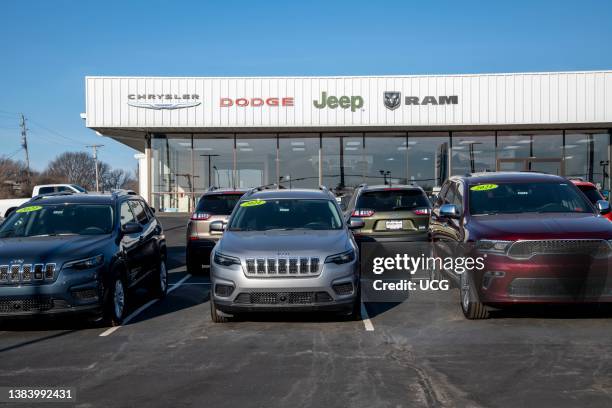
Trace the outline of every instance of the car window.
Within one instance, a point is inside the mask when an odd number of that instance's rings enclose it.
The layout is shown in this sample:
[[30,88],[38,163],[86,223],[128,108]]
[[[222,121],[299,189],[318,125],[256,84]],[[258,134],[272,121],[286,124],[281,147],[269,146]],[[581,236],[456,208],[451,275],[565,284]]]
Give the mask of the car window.
[[600,200],[604,200],[602,196],[596,188],[591,186],[579,186],[579,188],[593,204]]
[[63,186],[58,186],[57,188],[57,192],[58,192],[73,191],[68,188],[69,187]]
[[455,196],[456,194],[455,189],[452,184],[450,184],[446,196],[445,195],[443,204],[454,204],[455,202]]
[[343,225],[335,203],[329,200],[317,199],[288,199],[267,200],[255,199],[242,202],[231,219],[229,227],[230,231],[258,231],[281,230],[332,230],[341,229]]
[[197,205],[196,212],[205,213],[216,215],[230,215],[236,204],[244,193],[220,193],[218,194],[208,194],[201,197]]
[[131,222],[136,222],[128,201],[125,201],[121,203],[120,212],[120,225],[123,226]]
[[437,206],[444,204],[445,197],[448,191],[449,185],[450,187],[450,182],[446,181],[442,186],[437,198],[436,203]]
[[43,187],[39,188],[38,194],[49,194],[54,192],[54,187]]
[[567,212],[580,213],[594,213],[593,208],[584,195],[579,192],[571,183],[536,182],[524,183],[502,183],[496,184],[488,183],[469,186],[469,203],[471,215],[492,214],[506,214],[532,212],[539,213]]
[[430,208],[430,202],[423,191],[415,189],[396,189],[390,188],[385,190],[367,191],[360,195],[356,204],[356,209],[367,209],[379,212],[384,211],[395,211],[410,210],[418,208]]
[[111,233],[113,226],[113,210],[110,205],[96,204],[80,204],[69,203],[65,204],[51,204],[29,205],[14,211],[0,227],[0,238],[66,235],[98,235]]
[[131,206],[135,217],[137,222],[143,225],[147,224],[149,220],[148,216],[141,202],[135,200],[131,200],[130,203]]

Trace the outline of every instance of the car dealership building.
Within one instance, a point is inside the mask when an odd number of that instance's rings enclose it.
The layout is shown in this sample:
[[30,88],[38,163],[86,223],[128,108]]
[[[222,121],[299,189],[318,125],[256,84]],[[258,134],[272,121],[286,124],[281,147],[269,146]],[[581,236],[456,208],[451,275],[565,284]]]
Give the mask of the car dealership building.
[[316,187],[323,184],[341,193],[363,183],[380,184],[416,183],[429,191],[451,175],[482,171],[509,170],[541,171],[589,180],[610,191],[609,165],[612,154],[612,71],[465,75],[338,77],[251,77],[247,78],[161,77],[86,77],[86,126],[138,150],[140,192],[155,208],[165,211],[190,211],[194,198],[211,186],[238,188],[279,184],[288,187]]

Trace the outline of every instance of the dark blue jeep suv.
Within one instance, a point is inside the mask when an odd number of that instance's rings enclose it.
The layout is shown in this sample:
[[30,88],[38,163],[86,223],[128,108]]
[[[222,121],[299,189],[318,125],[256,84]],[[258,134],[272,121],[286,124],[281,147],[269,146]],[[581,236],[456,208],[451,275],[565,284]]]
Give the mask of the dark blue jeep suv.
[[0,317],[83,312],[105,320],[109,324],[120,324],[125,317],[131,288],[144,285],[157,296],[164,297],[167,291],[166,244],[162,228],[151,209],[142,198],[132,192],[119,191],[111,194],[73,194],[59,193],[35,197],[13,212],[0,226]]

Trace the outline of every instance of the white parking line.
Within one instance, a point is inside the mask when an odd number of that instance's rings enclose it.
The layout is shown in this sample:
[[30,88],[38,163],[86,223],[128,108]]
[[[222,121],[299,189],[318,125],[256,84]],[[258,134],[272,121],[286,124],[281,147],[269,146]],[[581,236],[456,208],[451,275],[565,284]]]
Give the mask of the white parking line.
[[[127,324],[134,318],[148,308],[159,301],[159,299],[153,299],[140,307],[133,312],[124,319],[122,325],[118,326],[112,327],[103,332],[98,336],[105,337],[110,335],[116,331],[122,326]],[[187,280],[192,276],[189,273],[176,283],[170,286],[167,293],[170,293],[175,290],[179,287]]]
[[366,331],[374,331],[374,327],[370,319],[368,314],[364,303],[361,303],[361,314],[363,323]]

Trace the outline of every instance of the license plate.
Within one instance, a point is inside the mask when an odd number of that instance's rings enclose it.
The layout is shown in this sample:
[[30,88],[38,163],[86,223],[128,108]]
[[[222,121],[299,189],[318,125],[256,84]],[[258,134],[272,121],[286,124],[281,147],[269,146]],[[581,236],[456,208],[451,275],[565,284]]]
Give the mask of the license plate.
[[391,230],[401,230],[403,225],[402,221],[400,220],[398,221],[386,221],[386,229]]

